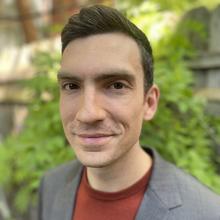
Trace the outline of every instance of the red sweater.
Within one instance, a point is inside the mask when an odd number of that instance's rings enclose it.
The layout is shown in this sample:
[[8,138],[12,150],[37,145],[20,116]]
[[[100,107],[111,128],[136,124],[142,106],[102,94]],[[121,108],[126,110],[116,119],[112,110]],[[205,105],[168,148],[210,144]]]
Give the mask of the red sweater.
[[131,186],[121,191],[111,193],[98,191],[91,188],[88,182],[86,173],[86,169],[84,170],[82,178],[78,191],[76,200],[76,204],[72,220],[118,220],[116,219],[125,220],[131,220],[135,219],[136,214],[142,200],[143,196],[148,184],[151,172],[151,170],[144,175],[140,180]]

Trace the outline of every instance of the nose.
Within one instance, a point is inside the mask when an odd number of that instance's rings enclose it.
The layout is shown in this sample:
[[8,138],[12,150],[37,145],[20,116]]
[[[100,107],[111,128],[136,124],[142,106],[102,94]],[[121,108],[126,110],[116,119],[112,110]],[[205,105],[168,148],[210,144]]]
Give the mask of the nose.
[[103,104],[99,96],[95,90],[96,89],[88,89],[86,92],[85,90],[81,97],[79,110],[78,111],[76,115],[76,120],[82,123],[91,124],[100,121],[104,120],[106,114],[104,109],[103,108],[102,104]]

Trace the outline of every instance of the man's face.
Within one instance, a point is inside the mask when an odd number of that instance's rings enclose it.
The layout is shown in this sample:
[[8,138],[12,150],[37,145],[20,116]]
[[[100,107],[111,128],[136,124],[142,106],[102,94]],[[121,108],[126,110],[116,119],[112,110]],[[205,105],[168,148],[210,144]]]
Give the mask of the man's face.
[[[150,90],[148,94],[144,94],[144,89],[143,85],[144,75],[141,63],[141,56],[136,42],[130,38],[122,34],[116,33],[109,33],[105,34],[100,34],[74,40],[68,44],[63,53],[60,72],[58,76],[60,87],[60,106],[61,116],[65,134],[77,157],[85,166],[92,167],[102,167],[113,164],[116,161],[123,158],[131,149],[139,147],[139,137],[141,132],[143,117],[148,120],[152,118],[156,108],[151,106],[152,102],[151,97],[155,96]],[[156,99],[153,104],[156,105]]]

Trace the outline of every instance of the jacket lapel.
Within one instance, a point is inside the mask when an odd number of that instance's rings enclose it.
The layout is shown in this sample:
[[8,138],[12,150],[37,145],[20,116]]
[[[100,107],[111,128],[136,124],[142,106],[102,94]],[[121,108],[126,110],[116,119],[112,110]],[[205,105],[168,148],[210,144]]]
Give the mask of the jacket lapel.
[[72,218],[72,213],[75,206],[75,202],[78,186],[80,182],[81,178],[82,170],[82,166],[80,165],[79,169],[76,176],[68,178],[70,179],[67,183],[65,187],[58,192],[55,198],[55,199],[52,210],[51,216],[51,220],[71,220]]
[[[151,154],[154,159],[153,170],[152,174],[147,191],[145,193],[142,201],[136,216],[136,220],[166,220],[171,209],[177,208],[182,205],[182,202],[178,188],[179,183],[178,182],[175,175],[175,169],[172,164],[165,161],[158,155],[156,151],[148,149],[148,153]],[[53,206],[50,220],[72,220],[72,213],[75,206],[75,202],[78,186],[80,182],[82,171],[82,165],[79,165],[78,170],[72,173],[78,173],[74,176],[71,176],[67,182],[66,186],[57,193]]]
[[143,200],[137,214],[136,219],[137,220],[165,220],[169,211],[161,202],[154,193],[154,192],[149,189],[148,189],[147,193],[145,193]]
[[165,161],[160,157],[156,151],[149,152],[153,157],[154,162],[153,167],[154,165],[152,174],[147,191],[146,191],[140,207],[137,214],[136,219],[139,220],[163,220],[167,219],[169,212],[173,209],[178,207],[182,205],[182,200],[179,191],[178,186],[179,184],[176,178],[175,173],[175,169],[172,164]]

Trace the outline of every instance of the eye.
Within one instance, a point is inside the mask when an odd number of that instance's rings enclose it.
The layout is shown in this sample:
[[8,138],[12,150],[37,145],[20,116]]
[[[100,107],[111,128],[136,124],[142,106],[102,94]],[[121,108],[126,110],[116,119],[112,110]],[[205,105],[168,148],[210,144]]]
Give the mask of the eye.
[[111,88],[119,90],[119,89],[123,89],[125,87],[124,83],[120,82],[114,82],[111,86]]
[[79,89],[79,86],[77,84],[73,83],[65,83],[62,85],[62,89],[70,91],[71,90],[75,90]]

